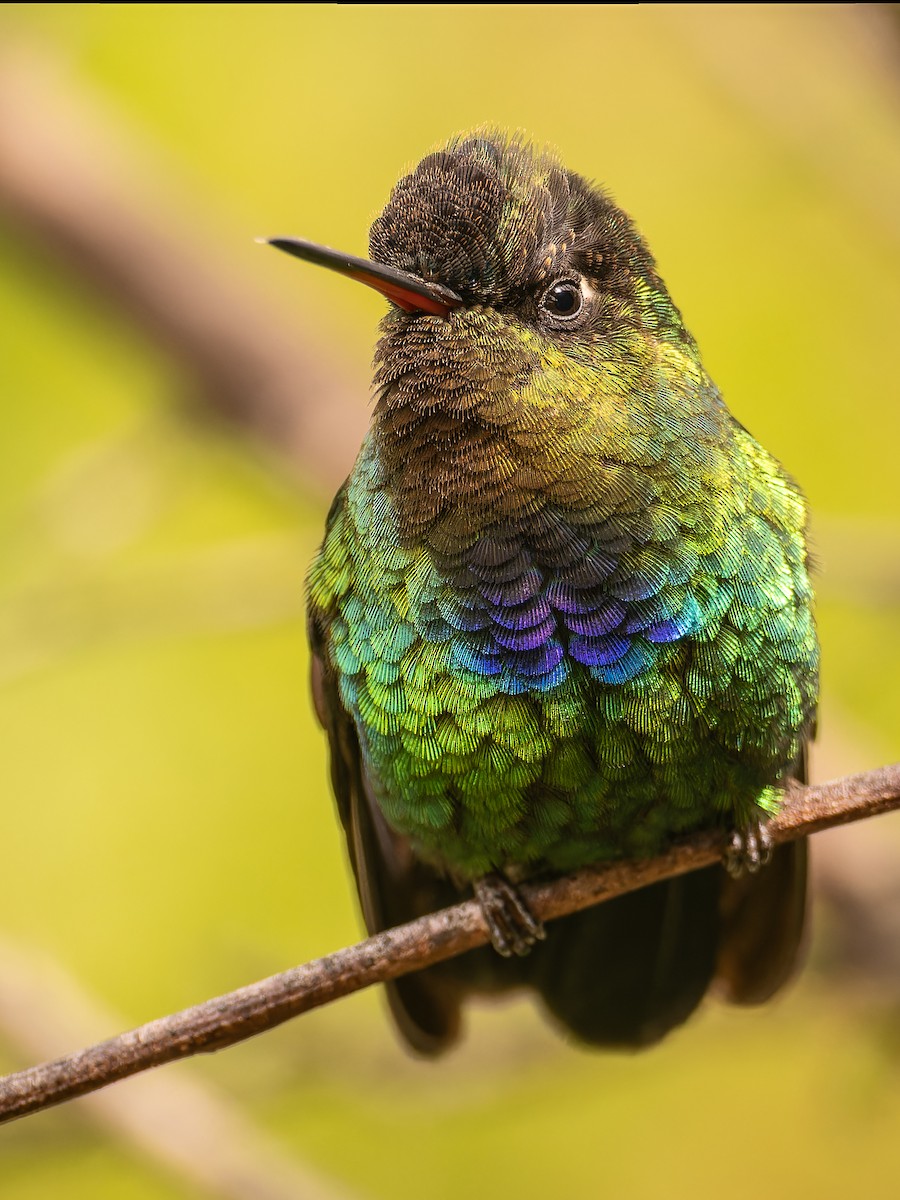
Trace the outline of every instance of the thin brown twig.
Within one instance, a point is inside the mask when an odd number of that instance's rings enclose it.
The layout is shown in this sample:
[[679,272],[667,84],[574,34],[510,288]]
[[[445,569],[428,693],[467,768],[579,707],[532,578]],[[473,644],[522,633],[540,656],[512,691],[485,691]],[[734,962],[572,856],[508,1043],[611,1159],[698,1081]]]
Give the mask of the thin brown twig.
[[[0,1079],[0,1121],[8,1121],[77,1097],[143,1070],[198,1053],[218,1050],[271,1028],[299,1014],[376,983],[383,982],[455,956],[488,942],[488,930],[478,903],[468,901],[379,934],[356,945],[150,1023],[75,1054]],[[722,857],[723,835],[702,832],[650,860],[621,862],[580,870],[557,879],[523,887],[524,896],[537,917],[547,921],[650,884],[715,862]],[[900,808],[900,764],[820,785],[792,788],[783,810],[768,825],[775,843],[785,842],[828,828]]]
[[[362,1194],[303,1159],[296,1149],[255,1122],[246,1107],[213,1080],[187,1072],[155,1072],[142,1078],[140,1087],[103,1090],[83,1098],[78,1116],[146,1160],[178,1182],[177,1194],[221,1200],[362,1200]],[[0,1026],[4,1047],[34,1059],[55,1054],[73,1045],[85,1044],[112,1028],[122,1028],[122,1021],[55,958],[0,933]]]

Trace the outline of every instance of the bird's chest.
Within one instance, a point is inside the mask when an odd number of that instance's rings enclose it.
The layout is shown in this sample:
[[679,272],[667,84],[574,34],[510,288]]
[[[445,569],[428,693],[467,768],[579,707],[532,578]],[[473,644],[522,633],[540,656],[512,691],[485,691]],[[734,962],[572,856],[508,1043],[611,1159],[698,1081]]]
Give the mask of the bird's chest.
[[497,865],[539,863],[565,866],[622,853],[653,853],[671,834],[714,822],[741,823],[776,794],[772,786],[792,764],[814,703],[816,651],[801,544],[746,508],[725,519],[715,505],[683,515],[650,488],[624,520],[593,513],[562,514],[550,505],[479,518],[477,531],[462,505],[422,540],[404,539],[373,460],[356,474],[310,576],[312,606],[322,611],[328,650],[344,706],[354,719],[370,788],[392,826],[411,837],[421,854],[472,876]]
[[668,616],[658,601],[638,608],[603,587],[595,564],[582,558],[567,574],[539,566],[521,547],[500,563],[501,548],[493,546],[482,571],[460,568],[455,581],[412,562],[353,587],[343,599],[330,635],[344,703],[355,718],[371,787],[391,825],[412,838],[422,854],[473,876],[494,866],[545,861],[561,866],[625,852],[650,851],[672,830],[702,822],[712,805],[707,724],[702,707],[685,690],[686,647],[678,636],[677,614]]

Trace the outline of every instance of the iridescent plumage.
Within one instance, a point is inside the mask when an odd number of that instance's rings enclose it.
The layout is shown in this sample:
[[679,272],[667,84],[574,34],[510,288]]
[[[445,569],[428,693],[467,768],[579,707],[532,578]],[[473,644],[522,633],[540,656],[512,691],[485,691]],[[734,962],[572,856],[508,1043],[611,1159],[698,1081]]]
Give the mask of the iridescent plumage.
[[[371,259],[452,288],[463,304],[442,316],[391,308],[378,343],[375,417],[353,472],[332,507],[324,543],[309,576],[309,602],[319,713],[331,736],[334,779],[369,925],[375,929],[451,899],[456,887],[497,869],[516,877],[622,855],[652,855],[678,834],[707,827],[742,829],[776,808],[781,788],[798,766],[815,715],[818,655],[808,578],[805,498],[781,467],[728,413],[634,225],[606,196],[525,142],[482,131],[455,139],[400,181],[370,234]],[[806,847],[778,850],[771,868],[733,883],[718,867],[557,923],[527,960],[508,964],[485,954],[395,984],[394,1008],[409,1039],[421,1049],[438,1049],[454,1035],[459,994],[467,988],[533,984],[564,1023],[591,1042],[632,1045],[653,1040],[688,1014],[716,975],[735,999],[764,999],[791,969],[802,926]],[[578,302],[574,316],[552,306]]]

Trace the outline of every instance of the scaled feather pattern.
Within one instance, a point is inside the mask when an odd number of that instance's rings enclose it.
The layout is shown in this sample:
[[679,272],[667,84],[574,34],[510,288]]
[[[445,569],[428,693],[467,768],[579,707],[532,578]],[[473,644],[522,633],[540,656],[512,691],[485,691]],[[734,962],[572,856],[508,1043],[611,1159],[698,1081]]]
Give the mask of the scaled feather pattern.
[[[524,141],[483,131],[453,140],[400,182],[370,236],[371,259],[451,287],[465,302],[445,317],[393,311],[385,318],[376,357],[377,402],[373,423],[350,479],[338,496],[309,579],[310,625],[358,739],[367,785],[392,830],[408,839],[418,857],[462,881],[495,870],[567,868],[622,854],[652,854],[676,834],[711,825],[733,828],[773,809],[811,731],[816,703],[818,655],[807,561],[805,498],[790,477],[728,412],[630,218],[603,193]],[[566,323],[541,308],[545,289],[558,279],[579,281],[585,305]]]

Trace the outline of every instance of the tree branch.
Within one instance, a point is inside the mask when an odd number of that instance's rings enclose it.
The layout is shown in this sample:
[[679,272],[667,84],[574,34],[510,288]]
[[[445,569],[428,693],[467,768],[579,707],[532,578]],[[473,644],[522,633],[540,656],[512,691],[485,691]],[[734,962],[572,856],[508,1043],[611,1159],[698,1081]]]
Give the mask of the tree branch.
[[[488,942],[488,931],[478,903],[471,900],[379,934],[356,945],[150,1023],[75,1054],[0,1079],[0,1122],[8,1121],[79,1096],[146,1069],[203,1052],[211,1052],[239,1042],[309,1010],[376,983],[384,982],[463,953]],[[550,920],[667,878],[712,864],[722,857],[725,837],[717,832],[693,836],[651,860],[618,862],[581,870],[550,881],[524,886],[523,892],[536,917]],[[820,785],[791,788],[782,811],[768,825],[775,843],[785,842],[828,828],[900,808],[900,764]]]
[[[90,1124],[176,1182],[173,1194],[201,1200],[363,1200],[363,1195],[305,1160],[297,1150],[255,1122],[243,1104],[209,1079],[187,1072],[156,1072],[143,1078],[141,1087],[103,1090],[84,1098],[79,1107],[84,1128]],[[30,1059],[53,1055],[72,1045],[84,1044],[123,1024],[86,987],[51,957],[0,934],[0,1040],[15,1054],[25,1053]]]

